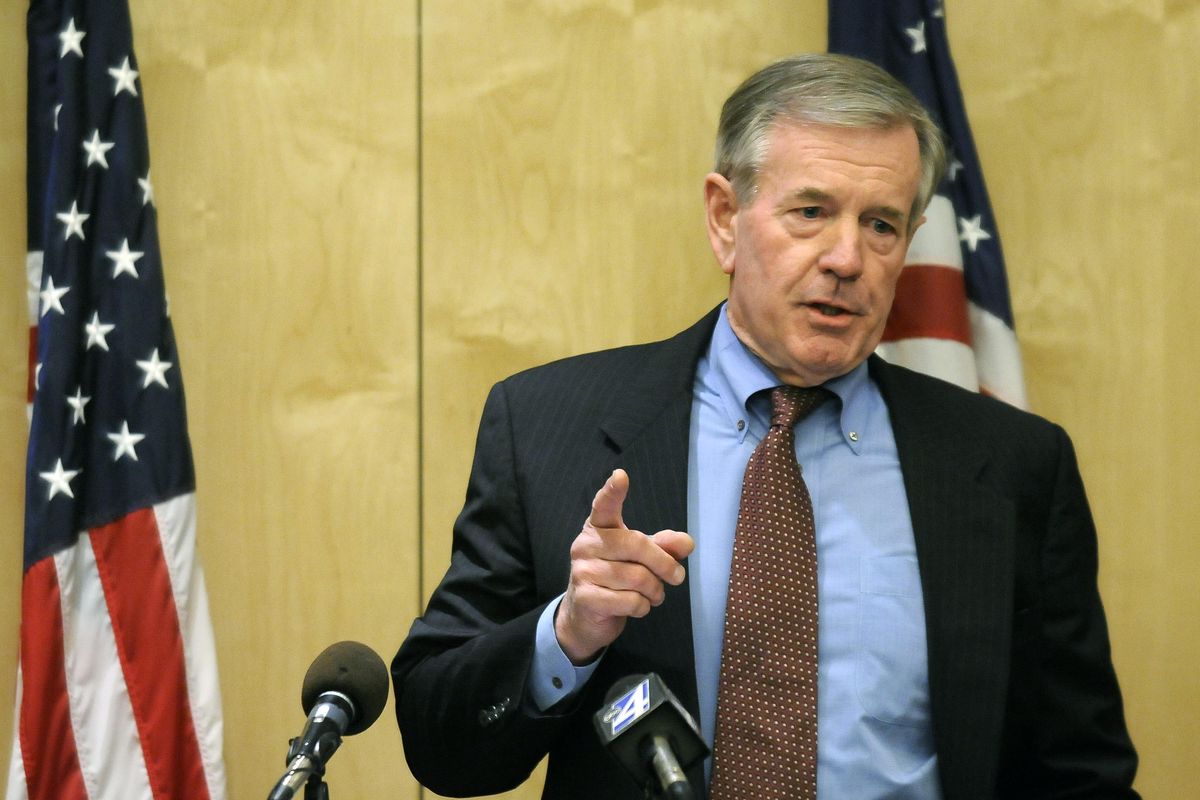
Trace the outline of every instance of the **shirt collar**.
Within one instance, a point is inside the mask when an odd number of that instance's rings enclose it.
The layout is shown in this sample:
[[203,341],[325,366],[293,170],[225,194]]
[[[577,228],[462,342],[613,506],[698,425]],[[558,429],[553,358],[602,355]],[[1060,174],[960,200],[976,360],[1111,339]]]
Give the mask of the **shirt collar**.
[[[738,339],[728,321],[727,306],[723,306],[716,322],[709,352],[711,363],[720,381],[722,405],[730,423],[736,431],[741,442],[750,428],[749,420],[755,420],[760,428],[758,435],[763,435],[767,424],[765,416],[752,408],[750,400],[756,393],[779,385],[779,381],[772,371]],[[845,443],[856,455],[861,452],[862,443],[869,433],[866,429],[869,416],[869,394],[872,388],[867,365],[865,361],[848,373],[828,381],[822,385],[840,399],[839,429]]]

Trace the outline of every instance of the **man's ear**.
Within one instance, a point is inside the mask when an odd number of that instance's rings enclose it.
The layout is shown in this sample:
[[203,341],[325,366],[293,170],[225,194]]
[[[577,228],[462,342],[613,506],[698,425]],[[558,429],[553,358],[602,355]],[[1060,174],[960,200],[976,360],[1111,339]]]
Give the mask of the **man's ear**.
[[738,205],[736,195],[728,179],[718,173],[710,173],[706,177],[704,185],[707,229],[712,249],[723,272],[732,276],[734,270],[735,256],[736,228]]

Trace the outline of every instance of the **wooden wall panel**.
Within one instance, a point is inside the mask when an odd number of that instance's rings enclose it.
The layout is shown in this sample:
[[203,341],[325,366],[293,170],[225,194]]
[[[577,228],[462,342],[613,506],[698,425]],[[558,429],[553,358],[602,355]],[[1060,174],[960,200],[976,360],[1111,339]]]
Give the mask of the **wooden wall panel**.
[[0,749],[0,763],[7,764],[12,731],[11,701],[14,697],[18,648],[23,528],[25,444],[27,438],[26,405],[29,318],[26,304],[25,127],[26,64],[25,9],[20,2],[0,5],[0,74],[10,77],[0,81]]
[[[724,279],[712,258],[703,229],[702,179],[709,169],[717,116],[725,96],[755,67],[793,51],[824,48],[824,3],[808,1],[786,16],[763,2],[473,2],[469,0],[428,0],[423,5],[422,119],[423,355],[424,594],[432,591],[448,562],[451,524],[461,505],[479,415],[489,384],[513,372],[568,354],[669,336],[696,319],[724,296]],[[537,797],[539,777],[510,797]]]
[[[746,73],[778,55],[825,47],[825,3],[702,0],[403,0],[207,2],[132,0],[167,272],[185,379],[199,482],[200,546],[212,597],[226,708],[226,759],[234,798],[265,793],[301,720],[296,695],[306,665],[326,643],[360,638],[389,658],[447,563],[450,527],[461,503],[478,415],[489,384],[514,371],[567,354],[670,335],[722,298],[725,285],[703,238],[701,194],[720,102]],[[1144,760],[1139,785],[1147,797],[1185,795],[1191,743],[1200,738],[1200,688],[1189,667],[1200,658],[1200,633],[1190,566],[1199,559],[1200,502],[1189,481],[1200,469],[1194,309],[1200,299],[1200,277],[1190,262],[1200,247],[1200,161],[1194,147],[1200,6],[1188,0],[951,1],[947,10],[952,44],[1004,241],[1033,409],[1065,425],[1076,443],[1101,535],[1101,577],[1130,723]],[[24,440],[24,81],[3,81],[0,98],[0,259],[8,264],[0,304],[0,474],[22,475]],[[340,753],[330,772],[334,794],[418,797],[389,718]],[[19,590],[21,484],[0,480],[0,524],[10,531],[0,561],[0,746],[8,745]],[[24,75],[23,3],[4,10],[0,54],[7,75]],[[510,798],[535,797],[537,778]]]
[[1200,391],[1195,310],[1200,303],[1200,284],[1193,262],[1200,247],[1200,229],[1193,223],[1200,208],[1200,162],[1194,146],[1200,56],[1193,43],[1200,34],[1200,6],[1190,2],[1147,3],[1127,0],[997,4],[971,1],[946,4],[952,44],[1004,241],[1032,408],[1065,426],[1075,441],[1100,535],[1101,585],[1132,734],[1143,758],[1138,785],[1146,797],[1183,797],[1194,743],[1200,736],[1200,687],[1192,667],[1200,658],[1200,629],[1193,575],[1200,549],[1194,530],[1200,519],[1200,500],[1188,483],[1200,470],[1200,437],[1192,400]]
[[[1136,511],[1125,515],[1132,566],[1109,581],[1121,585],[1123,610],[1119,616],[1119,666],[1133,681],[1129,688],[1129,712],[1146,754],[1143,785],[1148,796],[1185,795],[1194,781],[1195,742],[1200,741],[1200,686],[1195,665],[1200,664],[1200,618],[1195,565],[1200,564],[1200,495],[1194,483],[1200,475],[1200,417],[1194,409],[1200,393],[1200,339],[1196,315],[1200,304],[1200,271],[1194,266],[1200,246],[1200,161],[1195,142],[1196,116],[1200,103],[1200,57],[1194,44],[1200,40],[1200,4],[1174,3],[1157,42],[1162,52],[1161,71],[1154,78],[1163,93],[1154,100],[1161,120],[1149,137],[1157,147],[1149,153],[1162,185],[1148,212],[1162,214],[1163,261],[1157,275],[1148,276],[1147,305],[1162,308],[1161,314],[1149,314],[1163,330],[1163,374],[1141,394],[1141,403],[1158,413],[1157,436],[1136,443],[1161,461],[1161,484],[1148,485],[1125,470],[1117,490],[1127,504],[1149,494],[1155,508],[1142,510],[1155,526],[1140,523]],[[1128,281],[1137,280],[1142,262],[1135,250],[1133,259],[1120,269]]]
[[[346,637],[362,640],[389,657],[417,607],[416,272],[416,2],[274,0],[256,3],[134,0],[131,8],[148,121],[165,268],[187,393],[198,480],[199,547],[207,578],[221,670],[230,797],[264,796],[282,771],[289,738],[303,725],[298,692],[308,663],[326,645]],[[6,199],[2,231],[7,291],[3,291],[3,474],[20,476],[24,435],[23,283],[12,269],[23,262],[23,81],[4,81],[0,180]],[[339,754],[329,773],[338,795],[415,798],[418,789],[401,764],[396,727],[386,719]],[[5,602],[0,730],[7,745],[16,633],[15,602]],[[2,481],[6,552],[19,553],[20,481]],[[24,75],[23,24],[15,18],[4,30],[5,75]],[[4,556],[3,592],[15,598],[20,558]]]
[[478,416],[489,384],[513,372],[567,354],[671,335],[721,299],[725,282],[708,249],[703,228],[702,180],[710,165],[716,115],[723,98],[753,66],[795,50],[819,47],[824,41],[824,16],[799,14],[772,26],[770,37],[731,35],[762,11],[762,3],[499,2],[480,5],[466,0],[425,2],[423,26],[423,353],[426,592],[431,591],[447,562],[450,524],[460,505]]
[[[416,2],[281,0],[254,2],[143,2],[132,7],[147,103],[164,258],[185,375],[198,480],[200,551],[208,577],[224,695],[227,763],[231,797],[264,796],[282,770],[288,742],[304,722],[297,693],[307,666],[324,646],[344,638],[364,641],[388,659],[416,609],[417,520],[416,105]],[[331,785],[340,796],[414,797],[417,786],[402,768],[390,702],[382,722],[347,746],[330,768]]]
[[[1186,567],[1200,555],[1189,531],[1200,514],[1186,479],[1197,471],[1190,359],[1195,352],[1190,309],[1200,297],[1188,259],[1196,250],[1197,159],[1191,143],[1195,102],[1197,7],[1190,3],[1090,2],[996,4],[964,0],[947,5],[952,42],[1008,253],[1014,303],[1034,410],[1066,425],[1076,441],[1101,534],[1101,580],[1131,724],[1144,758],[1139,785],[1151,797],[1183,786],[1184,748],[1195,739],[1198,684],[1187,673],[1200,641]],[[426,3],[424,299],[426,372],[422,387],[427,410],[425,436],[425,593],[445,566],[449,524],[461,498],[475,420],[487,385],[510,372],[557,356],[671,333],[722,294],[699,230],[699,179],[706,165],[716,110],[728,90],[754,65],[789,51],[824,47],[824,3],[803,3],[789,16],[758,2],[719,10],[682,3],[542,3],[533,8],[495,5],[485,17],[469,20],[453,2]],[[624,79],[626,90],[613,97],[613,81]]]

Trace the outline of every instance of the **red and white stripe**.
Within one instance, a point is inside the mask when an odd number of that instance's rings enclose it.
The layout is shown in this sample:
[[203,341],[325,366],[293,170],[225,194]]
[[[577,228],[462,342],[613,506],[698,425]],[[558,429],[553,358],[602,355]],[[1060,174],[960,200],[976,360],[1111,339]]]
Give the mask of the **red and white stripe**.
[[[223,800],[226,796],[222,749],[222,722],[215,649],[204,582],[195,549],[194,494],[185,494],[81,534],[74,547],[34,564],[23,577],[21,635],[13,745],[6,800],[172,800],[180,797]],[[41,266],[40,253],[28,256],[31,322],[36,327]],[[31,395],[35,355],[31,347]]]
[[937,194],[925,212],[926,221],[913,238],[898,284],[894,304],[878,352],[887,360],[946,380],[968,389],[989,394],[1020,408],[1027,407],[1019,350],[1014,332],[1000,319],[967,299],[957,222],[950,199]]

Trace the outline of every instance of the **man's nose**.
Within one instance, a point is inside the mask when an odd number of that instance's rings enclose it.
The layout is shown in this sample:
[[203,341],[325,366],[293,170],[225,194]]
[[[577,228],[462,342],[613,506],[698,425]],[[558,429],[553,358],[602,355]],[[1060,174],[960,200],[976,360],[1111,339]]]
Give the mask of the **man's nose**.
[[861,227],[856,220],[847,220],[832,227],[827,231],[828,237],[817,265],[823,270],[832,273],[842,280],[853,280],[861,274],[863,261],[862,254],[863,239]]

